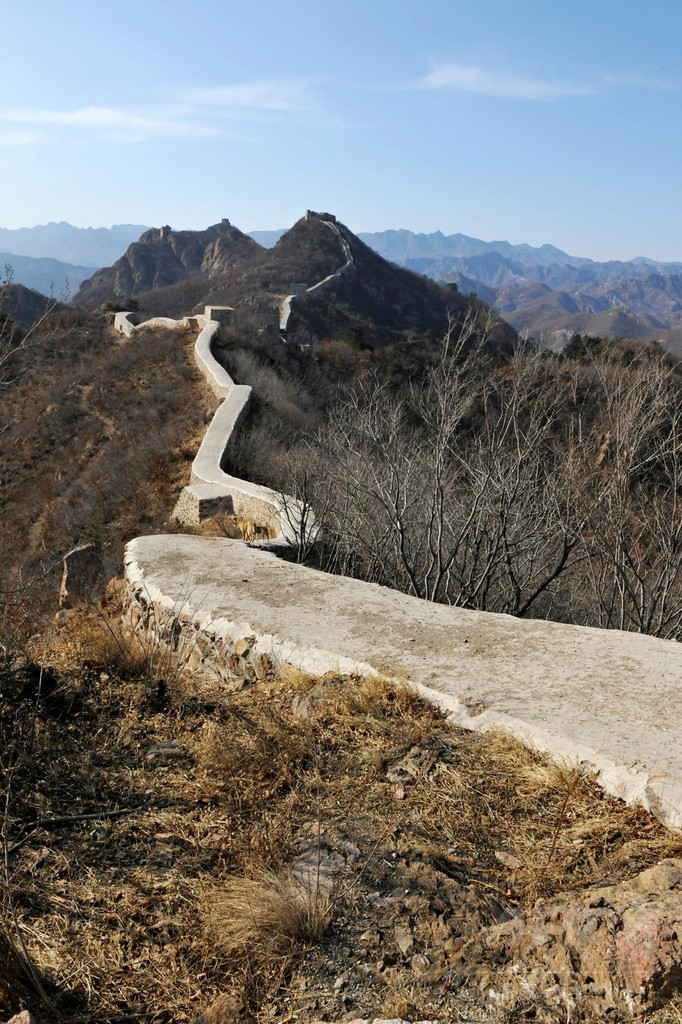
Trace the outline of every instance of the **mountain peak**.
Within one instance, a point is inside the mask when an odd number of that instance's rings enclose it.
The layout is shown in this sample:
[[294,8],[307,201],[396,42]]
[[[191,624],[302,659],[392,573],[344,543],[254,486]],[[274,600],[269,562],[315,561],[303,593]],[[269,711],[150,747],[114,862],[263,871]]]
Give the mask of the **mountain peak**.
[[254,256],[261,248],[255,241],[233,226],[226,217],[202,231],[175,230],[169,225],[146,230],[138,240],[130,245],[124,254],[109,267],[103,268],[82,284],[74,299],[74,304],[82,307],[95,306],[115,297],[129,297],[198,277],[212,277],[225,273],[234,266]]

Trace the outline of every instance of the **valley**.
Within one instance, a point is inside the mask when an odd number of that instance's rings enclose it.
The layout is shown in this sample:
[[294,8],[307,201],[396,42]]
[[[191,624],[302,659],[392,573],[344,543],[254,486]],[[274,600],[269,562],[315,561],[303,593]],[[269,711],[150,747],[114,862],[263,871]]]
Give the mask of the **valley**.
[[[201,233],[151,228],[114,263],[81,284],[74,308],[54,308],[32,325],[4,323],[6,396],[2,429],[4,576],[0,605],[0,733],[12,770],[8,793],[14,918],[0,933],[10,986],[0,981],[0,1006],[59,1014],[74,1022],[166,1019],[206,1024],[339,1020],[497,1020],[496,1013],[559,1021],[567,1001],[579,1020],[630,1020],[634,1011],[663,1024],[678,1010],[676,946],[661,921],[677,920],[679,897],[679,767],[656,701],[680,676],[682,549],[675,529],[680,375],[676,360],[645,344],[568,345],[565,356],[519,344],[518,334],[483,299],[386,261],[331,214],[308,212],[268,250],[224,220]],[[55,613],[61,557],[75,544],[92,549],[96,571],[68,580],[67,599]],[[600,903],[598,931],[637,947],[655,929],[650,959],[602,950],[586,919]],[[553,906],[575,927],[555,952]]]

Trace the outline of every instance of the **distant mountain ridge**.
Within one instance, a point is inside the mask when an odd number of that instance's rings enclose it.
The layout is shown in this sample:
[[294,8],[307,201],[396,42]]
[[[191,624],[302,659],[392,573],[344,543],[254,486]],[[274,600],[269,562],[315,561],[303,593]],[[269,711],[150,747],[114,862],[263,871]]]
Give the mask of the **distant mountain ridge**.
[[50,258],[75,265],[98,268],[109,265],[119,258],[130,244],[138,239],[143,232],[149,229],[148,225],[116,224],[108,228],[79,228],[64,221],[15,229],[0,228],[0,249],[13,254],[37,258]]
[[[629,261],[597,261],[587,257],[572,256],[555,246],[546,243],[537,247],[524,243],[514,244],[502,240],[489,242],[459,233],[447,235],[440,231],[429,233],[414,232],[407,229],[390,229],[379,232],[358,232],[358,237],[386,259],[409,267],[434,278],[441,278],[449,270],[467,272],[459,263],[448,264],[448,260],[458,260],[494,254],[502,258],[490,262],[490,273],[495,274],[500,265],[507,267],[510,276],[516,275],[525,279],[523,268],[530,268],[532,274],[540,267],[550,268],[556,266],[587,270],[585,280],[590,280],[590,269],[607,279],[646,275],[654,269],[664,272],[682,272],[682,262],[666,262],[640,256]],[[273,246],[285,229],[277,230],[248,232],[252,237],[265,247]],[[484,280],[485,270],[481,279],[484,284],[494,284],[493,280]],[[480,262],[479,266],[486,267],[485,262]]]
[[[471,289],[491,303],[496,310],[519,331],[550,340],[553,335],[561,335],[566,340],[573,333],[585,333],[607,337],[620,337],[659,340],[678,349],[682,323],[682,275],[650,274],[644,277],[589,284],[575,290],[551,289],[546,284],[538,282],[497,289],[481,285]],[[467,288],[472,282],[467,278]]]
[[406,231],[391,231],[361,236],[387,257],[436,280],[457,284],[461,291],[477,294],[519,331],[558,348],[575,333],[658,341],[676,351],[681,351],[682,321],[682,262],[661,262],[641,256],[629,261],[599,261],[571,256],[551,245],[535,247],[504,242],[485,242],[462,235],[418,234]]
[[448,257],[433,259],[429,257],[409,258],[402,264],[437,280],[456,281],[460,275],[465,275],[491,287],[510,287],[532,282],[544,283],[553,288],[575,288],[590,285],[649,276],[653,273],[665,276],[682,274],[682,263],[657,263],[640,260],[630,262],[614,261],[578,266],[556,263],[546,265],[538,264],[524,265],[493,251],[465,257]]
[[387,259],[401,263],[417,258],[440,259],[450,257],[470,257],[488,253],[496,253],[525,266],[548,266],[555,263],[578,267],[588,265],[595,261],[586,258],[571,256],[554,246],[546,244],[536,248],[525,243],[513,244],[506,241],[485,241],[459,233],[448,235],[438,231],[429,234],[417,233],[404,229],[377,232],[360,234],[362,239]]
[[45,295],[53,295],[66,301],[78,289],[79,285],[96,271],[96,267],[75,265],[47,257],[37,258],[21,255],[11,252],[0,252],[0,271],[10,267],[12,282],[37,291]]

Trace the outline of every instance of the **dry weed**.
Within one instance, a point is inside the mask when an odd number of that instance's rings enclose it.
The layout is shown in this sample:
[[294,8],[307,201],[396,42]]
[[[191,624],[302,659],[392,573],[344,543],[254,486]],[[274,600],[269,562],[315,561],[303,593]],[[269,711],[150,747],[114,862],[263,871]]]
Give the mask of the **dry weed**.
[[214,778],[227,791],[239,795],[241,799],[263,796],[270,797],[283,789],[295,789],[300,770],[314,754],[315,740],[309,725],[295,720],[272,707],[259,708],[256,715],[235,705],[227,709],[228,721],[223,725],[210,724],[200,752],[203,762]]
[[289,956],[300,946],[321,940],[330,920],[330,898],[316,886],[304,884],[289,871],[274,872],[264,869],[250,877],[228,879],[220,891],[210,895],[207,917],[207,929],[212,940],[227,954],[239,952],[250,958],[263,961],[273,957]]
[[[458,949],[507,908],[529,903],[535,896],[631,876],[661,857],[679,855],[680,843],[648,815],[607,798],[590,779],[581,777],[565,800],[576,773],[548,762],[504,736],[463,733],[409,689],[377,679],[309,678],[294,669],[238,692],[200,692],[180,678],[163,704],[140,700],[140,678],[114,671],[107,641],[100,650],[92,622],[71,629],[71,621],[48,644],[36,642],[54,669],[44,676],[32,757],[17,773],[10,869],[18,918],[29,952],[66,1019],[76,1021],[150,1019],[193,1020],[197,1008],[227,990],[245,998],[251,1013],[294,1012],[299,1022],[409,1010],[411,1018],[457,1019],[459,995],[446,980],[457,975]],[[344,880],[334,893],[323,898],[293,879],[294,862],[318,843]],[[36,827],[36,819],[122,809],[126,814],[54,828]],[[0,702],[2,736],[16,735],[19,699],[8,691]],[[166,762],[149,760],[149,748],[171,741],[180,755]],[[405,955],[395,944],[396,919],[411,932],[412,947]],[[415,952],[442,980],[419,980],[412,965]],[[333,990],[338,975],[348,975],[342,1001]],[[34,714],[35,700],[26,700],[26,714]]]

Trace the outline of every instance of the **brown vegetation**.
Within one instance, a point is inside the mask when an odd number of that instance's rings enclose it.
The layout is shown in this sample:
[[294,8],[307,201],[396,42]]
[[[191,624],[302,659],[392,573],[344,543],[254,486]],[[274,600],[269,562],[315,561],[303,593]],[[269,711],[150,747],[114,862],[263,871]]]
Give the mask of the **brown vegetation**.
[[289,871],[273,871],[261,870],[254,878],[240,877],[229,878],[212,900],[208,915],[207,931],[212,941],[228,955],[246,955],[252,963],[270,967],[278,957],[288,958],[306,946],[319,943],[329,922],[329,898],[314,887],[308,886]]
[[132,342],[113,332],[106,318],[93,315],[62,314],[50,317],[32,333],[30,347],[14,353],[6,375],[0,419],[0,507],[6,556],[3,575],[11,568],[25,581],[53,565],[68,548],[84,541],[96,541],[110,575],[119,570],[123,544],[133,536],[156,529],[168,518],[176,495],[188,481],[190,464],[212,408],[192,360],[193,333],[158,330],[138,333]]
[[547,761],[504,736],[460,732],[409,689],[372,679],[311,679],[291,670],[248,687],[237,678],[208,692],[176,672],[164,672],[164,666],[130,644],[116,622],[84,610],[54,633],[33,637],[31,653],[43,663],[23,662],[1,676],[0,725],[4,769],[12,764],[6,831],[10,853],[8,881],[20,934],[52,1000],[69,1021],[190,1021],[219,994],[229,994],[263,1021],[294,1016],[302,1022],[353,1014],[448,1019],[479,1013],[477,981],[496,968],[474,942],[486,926],[542,897],[628,878],[663,857],[681,854],[680,841],[643,812],[606,797],[590,778]]
[[321,530],[315,551],[302,544],[299,554],[324,569],[377,582],[421,598],[472,608],[643,632],[667,638],[682,637],[682,424],[680,409],[682,382],[677,364],[653,348],[606,347],[560,357],[524,346],[508,358],[487,354],[475,344],[474,321],[451,333],[438,357],[430,356],[408,376],[370,364],[326,398],[326,414],[318,430],[301,429],[284,410],[278,422],[274,387],[261,389],[270,414],[248,427],[235,452],[244,476],[257,466],[263,481],[296,496],[314,511]]

